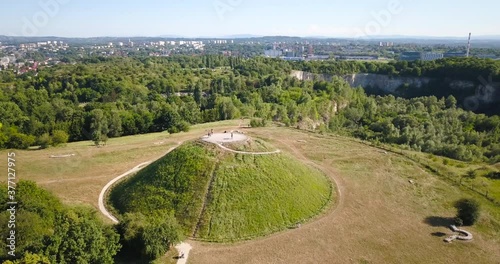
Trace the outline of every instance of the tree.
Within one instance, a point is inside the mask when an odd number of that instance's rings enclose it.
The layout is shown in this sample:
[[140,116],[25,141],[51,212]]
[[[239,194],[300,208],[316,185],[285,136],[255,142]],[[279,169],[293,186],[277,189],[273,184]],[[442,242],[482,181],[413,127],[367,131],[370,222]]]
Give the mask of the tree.
[[67,210],[57,216],[55,225],[54,234],[47,239],[48,246],[45,251],[45,255],[49,256],[52,263],[70,264],[73,263],[97,263],[110,264],[114,263],[114,257],[121,247],[119,243],[119,235],[114,231],[112,227],[104,225],[97,217],[95,211],[85,208],[74,208],[76,209]]
[[62,130],[56,130],[53,132],[52,139],[52,144],[53,146],[57,146],[62,144],[66,144],[67,143],[69,139],[69,134]]
[[149,215],[144,215],[141,213],[126,213],[119,227],[123,237],[124,243],[124,249],[133,256],[141,256],[149,260],[157,258],[165,254],[172,245],[182,240],[182,233],[181,228],[173,214],[162,210],[158,211],[154,211]]
[[456,108],[457,103],[457,99],[452,95],[451,95],[447,97],[445,101],[446,108],[454,108],[452,109]]
[[41,149],[45,149],[52,145],[52,139],[49,134],[50,133],[44,133],[44,134],[40,136],[37,140],[37,144],[39,144]]
[[31,146],[35,143],[36,139],[34,136],[21,133],[17,132],[17,130],[11,128],[9,135],[9,139],[6,145],[8,148],[25,149],[26,149]]
[[457,210],[457,218],[462,220],[463,224],[467,226],[470,226],[476,223],[476,222],[479,218],[480,214],[480,204],[476,201],[472,199],[467,199],[465,198],[460,200],[455,203],[455,207]]
[[90,127],[92,132],[92,139],[95,145],[98,146],[102,140],[103,136],[108,134],[108,123],[103,111],[104,110],[98,109],[94,109],[96,110],[92,110],[90,114],[91,118],[91,123]]
[[165,254],[172,245],[180,241],[182,237],[181,228],[174,217],[173,213],[168,213],[161,211],[156,211],[150,219],[149,223],[144,229],[142,235],[142,240],[144,244],[144,254],[151,259],[155,259]]
[[37,254],[29,253],[31,252],[26,252],[26,253],[23,258],[13,261],[6,261],[2,263],[4,264],[50,264],[49,258],[45,256]]

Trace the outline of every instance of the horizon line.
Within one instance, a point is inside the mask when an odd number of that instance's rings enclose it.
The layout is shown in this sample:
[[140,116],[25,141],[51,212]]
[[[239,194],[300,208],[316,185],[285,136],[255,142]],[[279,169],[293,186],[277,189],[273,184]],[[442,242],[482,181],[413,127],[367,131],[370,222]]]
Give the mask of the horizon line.
[[[341,36],[311,35],[307,36],[287,35],[269,35],[247,34],[242,34],[230,34],[222,36],[186,36],[171,34],[173,35],[167,34],[152,36],[136,36],[132,35],[124,36],[114,36],[110,35],[98,36],[76,36],[68,37],[70,36],[47,35],[34,36],[12,35],[8,35],[0,34],[0,36],[15,38],[44,38],[53,37],[57,38],[78,39],[107,38],[173,38],[196,39],[204,39],[213,38],[217,39],[224,38],[239,38],[243,39],[248,38],[283,37],[309,39],[313,38],[334,39],[348,39],[365,40],[381,38],[420,39],[457,39],[461,38],[468,39],[468,34],[461,36],[441,36],[419,35],[377,35],[355,36]],[[476,35],[475,38],[487,39],[489,38],[496,39],[500,38],[500,35]]]

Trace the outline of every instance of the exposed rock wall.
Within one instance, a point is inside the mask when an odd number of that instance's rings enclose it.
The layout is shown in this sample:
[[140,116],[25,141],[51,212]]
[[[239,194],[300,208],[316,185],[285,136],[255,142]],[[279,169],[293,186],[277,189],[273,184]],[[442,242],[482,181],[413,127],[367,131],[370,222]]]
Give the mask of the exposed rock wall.
[[[354,74],[339,76],[348,82],[353,87],[370,87],[382,90],[391,93],[395,93],[398,88],[404,85],[419,88],[436,79],[424,77],[391,77],[387,75],[361,73],[359,74]],[[317,74],[301,71],[292,71],[291,76],[301,80],[331,81],[334,76],[326,74]],[[468,81],[450,81],[449,85],[453,89],[475,89],[475,83]]]
[[[479,79],[481,84],[470,81],[421,77],[393,77],[386,75],[361,73],[359,74],[353,74],[342,76],[337,76],[343,79],[352,87],[362,87],[366,89],[373,89],[400,96],[408,97],[429,95],[446,96],[450,94],[456,97],[460,106],[467,110],[493,114],[498,114],[498,108],[497,106],[500,102],[500,84],[489,80]],[[317,74],[301,71],[292,71],[290,75],[300,80],[319,81],[330,81],[336,76],[326,74]],[[410,87],[412,89],[400,89],[398,88]]]

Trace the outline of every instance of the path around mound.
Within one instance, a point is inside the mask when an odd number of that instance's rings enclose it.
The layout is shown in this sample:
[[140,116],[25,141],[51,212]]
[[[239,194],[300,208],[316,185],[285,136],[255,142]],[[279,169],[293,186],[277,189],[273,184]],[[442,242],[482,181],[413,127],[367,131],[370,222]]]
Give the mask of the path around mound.
[[229,143],[240,142],[248,140],[248,137],[243,134],[236,132],[231,133],[215,133],[210,136],[206,136],[202,137],[202,140],[216,145],[222,149],[230,152],[238,154],[251,155],[268,155],[277,154],[281,152],[279,149],[271,152],[255,152],[239,151],[228,148],[221,144],[225,143]]

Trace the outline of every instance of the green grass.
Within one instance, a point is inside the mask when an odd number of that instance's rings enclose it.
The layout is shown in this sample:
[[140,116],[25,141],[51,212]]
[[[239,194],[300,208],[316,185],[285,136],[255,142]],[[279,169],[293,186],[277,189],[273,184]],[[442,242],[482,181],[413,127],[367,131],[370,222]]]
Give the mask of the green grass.
[[242,142],[236,142],[232,143],[224,144],[223,145],[229,148],[237,151],[258,152],[271,152],[276,150],[276,149],[270,146],[267,143],[260,139],[249,139],[249,140]]
[[[115,209],[121,214],[131,212],[147,214],[158,209],[174,210],[176,217],[188,235],[194,235],[196,239],[207,241],[220,242],[244,240],[266,235],[295,226],[319,214],[331,200],[332,188],[331,184],[321,171],[306,166],[286,154],[258,156],[236,154],[224,151],[214,145],[197,141],[185,144],[114,187],[110,194],[110,200]],[[255,149],[251,146],[242,146],[241,150]],[[255,147],[260,148],[266,143],[262,142]]]
[[192,227],[196,225],[203,201],[207,184],[210,179],[215,162],[215,154],[211,149],[203,147],[196,143],[187,143],[142,170],[134,176],[120,183],[111,190],[110,199],[115,209],[122,214],[128,212],[141,213],[146,215],[155,210],[173,210],[180,224],[184,227],[186,233],[191,232]]
[[332,188],[325,176],[321,172],[306,166],[294,159],[284,154],[277,155],[255,156],[227,154],[216,171],[216,177],[212,191],[207,202],[207,211],[202,215],[201,223],[197,238],[208,241],[221,242],[241,240],[265,235],[295,226],[318,214],[327,204],[331,196]]

